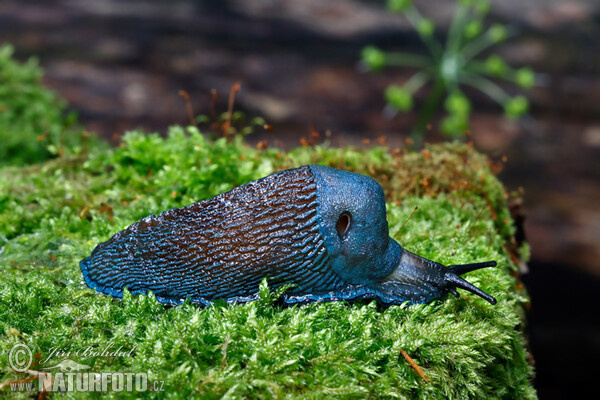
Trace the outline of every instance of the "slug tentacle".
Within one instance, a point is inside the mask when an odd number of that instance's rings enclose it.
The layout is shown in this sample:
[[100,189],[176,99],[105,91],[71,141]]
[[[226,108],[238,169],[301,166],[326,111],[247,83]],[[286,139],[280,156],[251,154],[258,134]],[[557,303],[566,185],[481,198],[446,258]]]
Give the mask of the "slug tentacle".
[[481,297],[493,305],[497,302],[495,298],[484,292],[480,289],[466,281],[466,280],[455,274],[450,272],[445,274],[444,281],[449,288],[446,290],[454,291],[456,297],[458,297],[458,293],[453,289],[456,287],[466,290]]
[[452,265],[446,267],[451,270],[452,273],[459,275],[483,268],[494,267],[497,265],[496,261],[485,261],[487,262],[472,263],[468,264]]
[[496,300],[459,276],[467,272],[496,265],[494,261],[445,267],[409,252],[389,237],[383,190],[377,182],[365,176],[321,166],[305,166],[295,169],[282,171],[239,187],[210,199],[147,217],[116,234],[106,242],[100,244],[80,264],[85,281],[89,287],[116,297],[122,297],[125,286],[132,294],[153,292],[159,301],[179,305],[188,297],[192,302],[207,305],[218,298],[229,302],[253,300],[257,298],[260,281],[266,277],[272,290],[288,284],[294,285],[282,297],[287,304],[317,301],[375,299],[385,304],[424,303],[444,296],[448,293],[458,296],[457,287],[476,294],[493,304]]

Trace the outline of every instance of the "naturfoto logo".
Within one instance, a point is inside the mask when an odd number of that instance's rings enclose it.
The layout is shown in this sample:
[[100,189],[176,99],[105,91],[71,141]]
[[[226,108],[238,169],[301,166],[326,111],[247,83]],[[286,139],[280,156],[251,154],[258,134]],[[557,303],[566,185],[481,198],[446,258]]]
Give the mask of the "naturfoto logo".
[[[17,344],[9,351],[8,360],[10,366],[15,372],[27,373],[32,376],[28,379],[10,382],[11,391],[65,392],[129,392],[162,391],[164,381],[153,381],[150,386],[147,373],[117,372],[91,372],[92,366],[68,358],[73,356],[84,357],[131,357],[135,349],[127,350],[121,346],[117,348],[110,344],[101,348],[97,346],[91,346],[80,349],[63,349],[59,347],[52,347],[48,356],[40,364],[47,364],[51,359],[63,358],[60,362],[50,365],[41,367],[39,371],[32,370],[33,360],[31,348],[24,344]],[[37,384],[33,381],[37,378]]]

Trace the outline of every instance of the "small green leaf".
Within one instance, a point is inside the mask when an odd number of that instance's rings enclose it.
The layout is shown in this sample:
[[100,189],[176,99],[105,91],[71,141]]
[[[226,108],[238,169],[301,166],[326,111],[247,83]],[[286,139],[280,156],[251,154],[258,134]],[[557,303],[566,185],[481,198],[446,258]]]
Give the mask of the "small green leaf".
[[482,25],[480,20],[471,20],[465,25],[464,30],[464,34],[467,39],[472,39],[480,34],[482,30]]
[[527,67],[523,67],[516,71],[515,80],[518,85],[526,89],[530,89],[534,86],[535,82],[535,75],[532,69]]
[[265,305],[269,305],[273,303],[273,299],[271,295],[271,291],[268,282],[267,278],[266,277],[261,280],[261,281],[259,285],[258,302],[260,304]]
[[266,123],[265,119],[261,117],[255,117],[251,120],[250,124],[252,125],[259,126],[264,126]]
[[385,66],[386,62],[386,56],[384,52],[378,48],[374,46],[368,46],[363,49],[362,54],[362,59],[365,64],[372,70],[380,70]]
[[445,102],[445,108],[449,114],[462,116],[466,118],[469,114],[471,110],[471,104],[468,98],[458,91],[456,91],[448,96]]
[[210,122],[210,118],[206,115],[202,114],[203,115],[198,115],[195,119],[197,123],[206,123]]
[[387,9],[391,11],[400,13],[404,11],[412,4],[412,0],[388,0],[387,3]]
[[389,105],[400,111],[409,111],[413,105],[412,94],[401,86],[397,85],[391,85],[386,88],[385,94],[385,98]]
[[56,145],[52,144],[51,144],[47,146],[47,148],[48,152],[53,155],[57,155],[59,153],[59,149]]
[[465,6],[467,6],[473,8],[478,14],[483,15],[489,12],[490,8],[490,1],[488,0],[459,0],[459,3]]
[[453,115],[449,115],[442,120],[440,127],[441,132],[445,135],[451,137],[456,137],[464,135],[469,128],[469,123],[467,117],[456,114],[451,114]]
[[482,15],[488,14],[491,8],[491,4],[489,0],[477,0],[474,5],[475,11]]
[[491,55],[485,62],[486,69],[488,72],[490,74],[497,77],[506,77],[508,72],[509,68],[505,61],[501,57],[497,55]]
[[504,25],[499,24],[495,24],[490,27],[490,28],[488,32],[489,35],[494,42],[500,42],[506,39],[507,35],[507,31]]
[[528,112],[529,104],[528,100],[522,96],[517,96],[508,100],[504,105],[505,114],[507,118],[512,119],[517,119]]
[[420,20],[418,24],[417,29],[420,35],[427,37],[432,36],[435,30],[435,25],[432,20],[424,18]]

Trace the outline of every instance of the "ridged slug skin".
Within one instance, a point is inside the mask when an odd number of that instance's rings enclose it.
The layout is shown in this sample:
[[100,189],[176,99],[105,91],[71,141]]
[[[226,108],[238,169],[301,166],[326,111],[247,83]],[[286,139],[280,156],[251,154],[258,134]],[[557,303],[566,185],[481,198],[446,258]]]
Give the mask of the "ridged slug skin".
[[[272,290],[287,284],[294,285],[282,296],[285,303],[300,303],[322,300],[347,300],[374,298],[385,304],[424,303],[451,293],[456,295],[455,286],[475,293],[494,303],[494,299],[454,274],[454,270],[410,253],[389,237],[383,190],[375,180],[362,175],[321,166],[303,166],[295,169],[285,170],[238,187],[213,198],[146,217],[100,244],[80,264],[86,284],[97,291],[121,298],[125,287],[133,294],[152,292],[159,301],[175,305],[183,303],[188,297],[191,302],[207,305],[218,299],[243,302],[256,299],[260,281],[266,277]],[[462,272],[492,265],[488,264],[462,267]]]

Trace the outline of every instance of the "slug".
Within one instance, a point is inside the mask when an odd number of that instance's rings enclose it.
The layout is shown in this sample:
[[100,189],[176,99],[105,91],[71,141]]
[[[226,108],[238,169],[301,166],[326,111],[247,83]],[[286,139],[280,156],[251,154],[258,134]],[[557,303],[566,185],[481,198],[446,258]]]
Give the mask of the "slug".
[[405,303],[426,303],[449,294],[459,297],[457,288],[467,290],[495,305],[496,299],[459,276],[477,269],[496,266],[496,261],[448,266],[423,258],[404,249],[389,236],[383,189],[374,179],[358,174],[317,165],[310,165],[279,172],[235,188],[213,198],[145,217],[97,246],[90,256],[79,262],[87,286],[105,294],[122,297],[125,286],[133,294],[152,292],[160,302],[177,305],[189,298],[190,302],[206,305],[217,299],[233,302],[253,301],[258,297],[259,283],[266,277],[272,289],[291,284],[291,288],[283,294],[283,301],[288,304],[322,301],[374,299],[385,305]]

